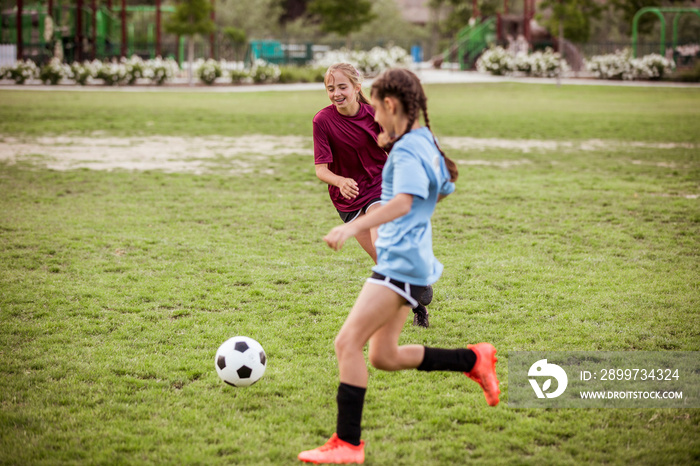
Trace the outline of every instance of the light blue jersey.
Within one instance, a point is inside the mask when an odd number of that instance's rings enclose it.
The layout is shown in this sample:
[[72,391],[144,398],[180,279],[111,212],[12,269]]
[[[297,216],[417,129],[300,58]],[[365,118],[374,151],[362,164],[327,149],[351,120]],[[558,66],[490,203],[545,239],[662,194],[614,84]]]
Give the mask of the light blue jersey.
[[432,248],[432,232],[430,219],[434,211],[439,195],[447,195],[452,193],[456,187],[450,178],[444,159],[434,143],[432,134],[426,126],[407,133],[392,148],[382,173],[382,205],[401,193],[413,195],[412,207],[409,213],[379,227],[377,240],[375,244],[378,264],[371,270],[393,279],[418,286],[426,286],[437,281],[444,267],[434,256]]

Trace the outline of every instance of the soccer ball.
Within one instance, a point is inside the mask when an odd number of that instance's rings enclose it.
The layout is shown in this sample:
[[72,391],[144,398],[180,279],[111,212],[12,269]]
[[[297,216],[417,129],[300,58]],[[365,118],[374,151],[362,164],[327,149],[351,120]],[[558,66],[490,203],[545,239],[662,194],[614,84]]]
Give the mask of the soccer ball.
[[256,341],[248,337],[242,336],[236,336],[226,341],[218,348],[215,358],[215,367],[220,378],[226,383],[235,387],[239,387],[250,386],[259,380],[263,375],[266,369],[266,355],[261,345]]

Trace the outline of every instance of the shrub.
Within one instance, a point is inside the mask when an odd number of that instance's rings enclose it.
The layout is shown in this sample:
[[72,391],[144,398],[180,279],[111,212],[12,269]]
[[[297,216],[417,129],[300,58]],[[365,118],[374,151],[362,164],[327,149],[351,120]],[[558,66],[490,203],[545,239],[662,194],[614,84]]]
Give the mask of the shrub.
[[635,79],[640,79],[659,80],[668,75],[673,71],[674,65],[673,61],[669,60],[658,54],[650,54],[638,59],[632,59],[632,67],[634,71]]
[[251,69],[250,74],[254,83],[258,84],[278,82],[281,72],[279,66],[266,62],[263,60],[258,59],[254,63]]
[[37,78],[38,69],[35,63],[30,60],[20,60],[9,66],[5,67],[4,78],[12,80],[17,84],[24,84],[27,80]]
[[[483,53],[477,61],[476,67],[479,72],[488,73],[499,76],[507,74],[515,69],[512,56],[502,47],[491,47],[491,48]],[[518,57],[518,62],[523,70],[529,70],[530,64],[525,53]]]
[[555,52],[550,48],[546,48],[544,52],[538,51],[529,54],[521,52],[514,56],[502,47],[498,46],[491,48],[483,53],[477,61],[476,67],[478,71],[500,76],[518,72],[535,77],[554,77],[569,70],[569,67],[565,60],[562,60],[560,54]]
[[94,62],[84,61],[83,63],[75,62],[69,66],[68,78],[71,79],[80,85],[86,85],[90,78],[95,78],[99,67],[101,67],[102,63],[96,60]]
[[131,85],[135,84],[137,80],[145,76],[146,65],[142,59],[138,55],[134,55],[128,59],[124,57],[121,58],[120,62],[124,67],[126,75],[125,80],[126,84]]
[[537,51],[529,55],[530,66],[529,75],[535,77],[555,77],[561,73],[563,74],[569,70],[568,65],[565,60],[561,60],[559,53],[555,53],[551,48],[546,48],[544,52]]
[[325,70],[334,63],[343,62],[351,63],[360,71],[366,75],[371,77],[376,75],[389,68],[410,66],[412,59],[409,53],[401,47],[395,46],[388,49],[377,47],[372,48],[370,51],[349,51],[346,49],[335,50],[324,53],[323,56],[313,62],[311,66]]
[[586,69],[593,73],[597,77],[601,79],[644,80],[657,80],[669,75],[675,66],[673,62],[657,54],[653,54],[647,55],[641,58],[633,58],[630,50],[626,49],[621,51],[617,51],[613,54],[599,55],[591,57],[591,59],[585,61]]
[[66,77],[70,74],[69,68],[56,58],[52,58],[51,60],[40,68],[38,75],[39,79],[45,84],[57,85]]
[[199,59],[195,64],[195,70],[196,74],[200,80],[204,83],[208,85],[212,85],[215,81],[215,80],[223,75],[222,70],[221,64],[217,61],[212,59],[203,60]]
[[600,55],[594,56],[589,60],[585,60],[586,69],[591,72],[597,77],[601,79],[632,79],[631,58],[630,50],[626,49],[621,51],[617,51],[613,54]]
[[144,77],[148,79],[153,83],[157,85],[161,85],[174,77],[179,70],[179,66],[175,60],[169,58],[164,60],[160,57],[146,61],[146,68],[144,72]]
[[126,82],[128,78],[126,66],[122,63],[118,63],[115,61],[101,63],[96,72],[95,77],[98,79],[102,79],[105,85],[118,85]]
[[302,67],[296,66],[282,66],[280,69],[280,75],[278,81],[282,83],[309,82],[323,82],[324,75],[326,70],[325,68],[312,67],[306,66]]

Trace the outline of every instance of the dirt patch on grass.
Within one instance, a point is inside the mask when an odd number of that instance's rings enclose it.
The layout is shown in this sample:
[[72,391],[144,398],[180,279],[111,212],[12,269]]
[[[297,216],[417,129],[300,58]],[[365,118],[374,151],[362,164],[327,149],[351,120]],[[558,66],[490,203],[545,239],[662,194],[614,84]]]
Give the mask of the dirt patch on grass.
[[[95,135],[91,137],[73,137],[67,136],[28,138],[0,137],[0,160],[7,163],[28,162],[35,165],[56,170],[67,170],[84,168],[96,170],[153,170],[200,174],[215,171],[234,174],[261,173],[272,173],[276,158],[293,154],[308,155],[311,163],[313,150],[311,138],[299,136],[252,135],[237,137],[169,137],[163,136],[120,138]],[[441,139],[441,144],[447,149],[474,152],[489,150],[502,150],[510,152],[535,153],[557,151],[595,151],[617,149],[625,147],[657,149],[696,148],[694,144],[670,143],[619,142],[598,140],[576,141],[526,140],[514,140],[490,138],[446,137]],[[457,161],[462,164],[495,166],[505,168],[530,163],[526,160],[500,160],[496,161],[464,159]]]
[[264,163],[280,156],[309,153],[312,144],[303,137],[252,135],[239,137],[173,137],[157,136],[145,138],[85,137],[43,137],[32,139],[2,138],[0,146],[0,160],[12,163],[24,161],[56,170],[66,170],[84,168],[99,170],[155,170],[199,174],[222,169],[241,174],[272,170]]

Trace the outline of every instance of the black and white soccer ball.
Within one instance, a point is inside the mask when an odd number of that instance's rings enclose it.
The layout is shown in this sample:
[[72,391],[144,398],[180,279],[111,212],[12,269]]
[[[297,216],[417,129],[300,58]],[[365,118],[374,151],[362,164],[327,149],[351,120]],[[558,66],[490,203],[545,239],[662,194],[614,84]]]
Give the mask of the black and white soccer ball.
[[235,387],[243,387],[252,385],[262,377],[266,369],[267,358],[263,348],[257,341],[245,336],[236,336],[226,341],[218,348],[215,358],[215,367],[220,378],[226,383]]

